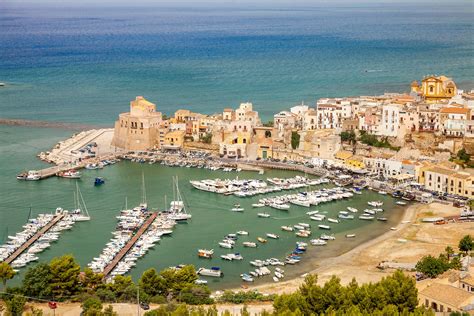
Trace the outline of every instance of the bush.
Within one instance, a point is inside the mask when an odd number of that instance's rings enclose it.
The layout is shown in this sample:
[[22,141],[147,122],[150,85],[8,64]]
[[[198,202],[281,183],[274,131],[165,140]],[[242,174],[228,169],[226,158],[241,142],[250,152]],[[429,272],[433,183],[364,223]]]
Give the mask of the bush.
[[217,300],[220,302],[239,304],[248,302],[263,301],[272,301],[276,297],[273,295],[264,295],[257,291],[243,291],[235,292],[228,290],[223,293],[223,295]]

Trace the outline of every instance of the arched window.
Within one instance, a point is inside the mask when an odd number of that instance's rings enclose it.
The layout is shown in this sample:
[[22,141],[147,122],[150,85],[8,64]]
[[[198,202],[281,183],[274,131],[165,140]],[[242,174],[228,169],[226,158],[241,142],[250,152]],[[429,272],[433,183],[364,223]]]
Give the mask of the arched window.
[[247,139],[243,138],[243,143],[246,144],[246,140]]
[[433,86],[429,86],[429,92],[432,93],[434,92],[434,87]]

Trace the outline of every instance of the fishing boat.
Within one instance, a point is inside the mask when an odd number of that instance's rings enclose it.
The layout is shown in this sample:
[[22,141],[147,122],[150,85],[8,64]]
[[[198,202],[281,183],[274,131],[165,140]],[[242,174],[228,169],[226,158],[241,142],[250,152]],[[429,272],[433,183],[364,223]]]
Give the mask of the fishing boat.
[[268,213],[257,213],[258,217],[265,218],[269,218],[271,215]]
[[30,170],[27,175],[25,179],[25,180],[30,181],[37,181],[41,179],[41,177],[38,171],[34,170]]
[[257,247],[257,244],[254,242],[243,242],[243,245],[244,247],[255,248]]
[[198,252],[198,257],[202,258],[211,259],[214,253],[214,251],[213,249],[209,250],[205,249],[199,249]]
[[269,238],[275,239],[279,239],[279,236],[275,234],[269,233],[268,233],[265,235]]
[[105,183],[105,182],[104,178],[100,177],[96,177],[94,181],[94,186],[99,186]]
[[69,170],[61,172],[58,173],[57,176],[65,178],[74,179],[79,179],[81,178],[81,174],[79,171],[72,169]]
[[201,279],[197,279],[195,282],[195,284],[200,285],[204,285],[208,283],[208,281],[206,280]]
[[219,267],[211,267],[211,269],[203,268],[199,268],[197,272],[198,275],[213,277],[222,277],[223,275],[223,274]]
[[289,232],[294,231],[294,228],[290,226],[281,226],[281,229],[285,231],[291,231]]
[[319,225],[317,226],[321,229],[329,230],[332,228],[330,226],[326,225]]
[[267,241],[267,240],[261,237],[257,237],[257,240],[261,243],[266,243]]
[[240,204],[235,204],[233,208],[232,207],[231,211],[236,212],[243,212],[244,210],[245,209],[241,207]]
[[345,237],[348,238],[355,238],[356,236],[356,234],[346,234]]
[[22,172],[20,173],[16,176],[17,181],[18,180],[26,180],[26,179],[28,175],[28,173],[26,172]]
[[323,240],[334,240],[336,239],[335,236],[331,235],[321,234],[320,239]]

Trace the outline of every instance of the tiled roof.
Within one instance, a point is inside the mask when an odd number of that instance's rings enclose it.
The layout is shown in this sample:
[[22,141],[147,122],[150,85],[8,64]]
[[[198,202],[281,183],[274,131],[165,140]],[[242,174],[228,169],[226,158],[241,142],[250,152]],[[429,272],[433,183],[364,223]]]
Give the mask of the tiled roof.
[[443,284],[433,283],[426,288],[421,291],[420,290],[420,294],[442,303],[448,304],[460,308],[464,305],[468,305],[474,301],[474,295],[466,291],[460,289],[453,286]]

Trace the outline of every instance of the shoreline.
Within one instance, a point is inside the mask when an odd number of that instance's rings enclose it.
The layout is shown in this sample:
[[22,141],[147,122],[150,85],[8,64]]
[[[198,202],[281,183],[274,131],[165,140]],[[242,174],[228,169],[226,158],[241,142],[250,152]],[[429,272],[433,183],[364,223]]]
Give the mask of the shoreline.
[[[395,231],[391,230],[385,232],[373,239],[362,243],[354,248],[339,255],[326,258],[324,258],[318,262],[318,267],[305,273],[314,274],[318,274],[318,282],[322,282],[325,278],[321,278],[318,272],[322,272],[326,266],[339,264],[360,254],[363,250],[382,242],[392,237],[398,233],[401,233],[409,227],[402,222],[408,221],[412,222],[416,217],[416,212],[408,212],[413,208],[417,207],[420,202],[416,202],[412,205],[405,207],[403,211],[404,213],[401,217],[396,227],[404,226]],[[256,290],[272,294],[281,294],[295,291],[300,284],[304,281],[304,279],[301,274],[300,276],[289,279],[282,282],[274,283],[270,281],[258,285],[250,286],[246,289],[240,288],[232,288],[227,290],[238,291],[242,290],[247,291]],[[276,287],[278,289],[274,291]]]

